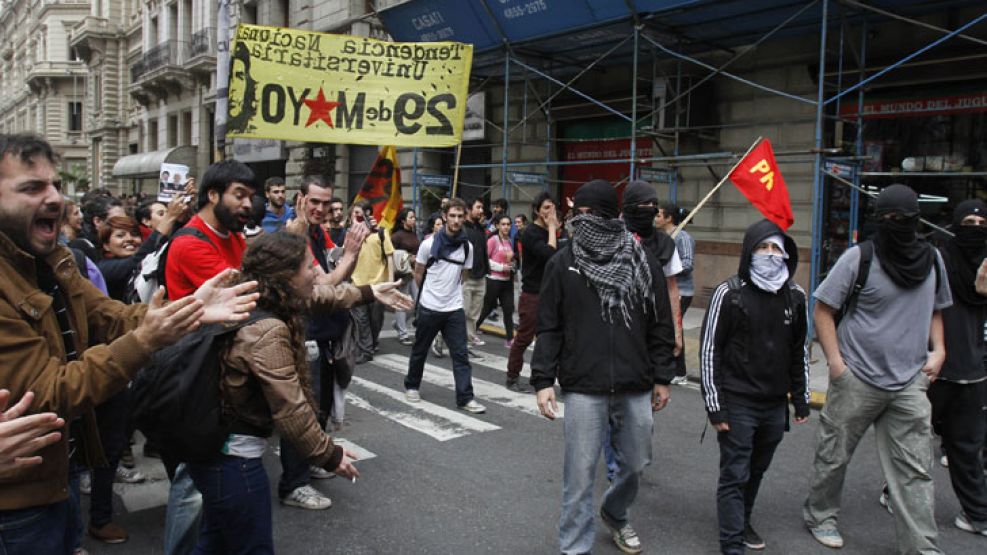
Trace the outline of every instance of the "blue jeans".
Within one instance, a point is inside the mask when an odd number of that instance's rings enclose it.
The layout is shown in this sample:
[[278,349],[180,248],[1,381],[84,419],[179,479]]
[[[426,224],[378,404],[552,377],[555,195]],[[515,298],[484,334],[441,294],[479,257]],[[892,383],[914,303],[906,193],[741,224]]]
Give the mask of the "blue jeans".
[[453,364],[453,370],[456,392],[456,406],[462,406],[470,402],[474,398],[471,380],[471,366],[468,359],[467,334],[465,312],[461,309],[449,312],[437,312],[419,305],[414,346],[410,357],[408,373],[404,381],[405,389],[420,390],[425,363],[430,345],[435,337],[441,332],[449,351]]
[[732,404],[727,407],[730,430],[718,433],[720,456],[720,473],[717,491],[717,509],[719,524],[719,536],[722,553],[744,555],[743,539],[744,526],[749,524],[751,512],[763,477],[784,434],[786,422],[786,408],[784,404],[768,409],[757,409]]
[[203,500],[189,473],[188,466],[184,463],[178,465],[172,478],[166,514],[164,540],[164,555],[187,555],[192,553],[197,541],[200,517],[202,513]]
[[595,533],[593,502],[593,487],[601,448],[609,428],[611,436],[610,440],[617,465],[616,477],[604,494],[601,509],[608,519],[623,527],[629,520],[629,508],[637,495],[640,475],[651,460],[651,436],[653,428],[653,416],[651,404],[651,391],[606,395],[590,395],[570,392],[566,394],[564,428],[565,450],[562,505],[559,536],[561,552],[566,553],[587,553],[592,550]]
[[188,470],[203,497],[203,519],[195,554],[243,554],[257,555],[274,554],[270,486],[261,459],[221,455],[212,463],[188,463]]
[[72,513],[71,503],[68,499],[57,503],[22,509],[0,511],[0,555],[70,555],[75,548],[75,524]]

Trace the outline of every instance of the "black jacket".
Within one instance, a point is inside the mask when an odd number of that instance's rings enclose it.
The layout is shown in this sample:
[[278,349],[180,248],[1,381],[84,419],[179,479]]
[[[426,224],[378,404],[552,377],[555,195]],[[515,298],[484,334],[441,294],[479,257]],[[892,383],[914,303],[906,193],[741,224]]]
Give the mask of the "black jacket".
[[486,235],[486,229],[484,223],[477,223],[467,220],[463,226],[469,240],[473,254],[473,265],[469,272],[470,279],[483,279],[489,272],[489,261],[487,256]]
[[540,290],[546,266],[547,261],[556,254],[557,250],[548,244],[548,230],[534,223],[527,225],[519,236],[522,280],[522,292],[538,294]]
[[[749,228],[745,235],[738,274],[740,287],[736,290],[730,286],[730,280],[721,283],[714,292],[703,323],[700,341],[700,357],[702,380],[702,392],[710,421],[714,423],[728,422],[728,405],[735,404],[756,408],[766,408],[784,404],[790,393],[797,417],[809,415],[808,399],[807,302],[805,292],[792,280],[799,260],[796,243],[771,222],[763,220]],[[789,281],[775,294],[761,290],[750,279],[750,260],[755,246],[772,234],[782,234],[788,256]]]
[[571,249],[568,245],[547,261],[538,304],[537,341],[531,365],[532,373],[530,383],[537,390],[554,386],[556,374],[563,391],[587,394],[602,394],[650,391],[655,384],[667,385],[675,373],[674,348],[674,329],[667,290],[661,267],[651,253],[647,253],[655,294],[655,308],[646,311],[639,307],[631,311],[631,328],[627,328],[618,316],[613,324],[603,319],[599,297],[586,278],[577,270]]

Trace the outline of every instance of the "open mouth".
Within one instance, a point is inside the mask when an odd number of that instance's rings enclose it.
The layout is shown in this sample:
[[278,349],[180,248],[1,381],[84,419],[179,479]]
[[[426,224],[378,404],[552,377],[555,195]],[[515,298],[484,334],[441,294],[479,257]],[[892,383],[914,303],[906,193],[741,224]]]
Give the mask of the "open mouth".
[[55,238],[57,234],[58,222],[57,218],[37,218],[34,222],[33,227],[36,234],[40,235],[47,240]]

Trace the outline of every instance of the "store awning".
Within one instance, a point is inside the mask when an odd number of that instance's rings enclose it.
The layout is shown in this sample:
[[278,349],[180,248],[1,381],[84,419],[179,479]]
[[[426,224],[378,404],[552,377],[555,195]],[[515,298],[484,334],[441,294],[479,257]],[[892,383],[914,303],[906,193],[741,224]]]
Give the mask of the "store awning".
[[160,172],[161,163],[183,164],[189,167],[191,175],[195,175],[196,148],[189,146],[181,146],[168,149],[141,153],[125,156],[119,159],[114,166],[112,172],[112,177],[137,179],[148,178],[157,178]]

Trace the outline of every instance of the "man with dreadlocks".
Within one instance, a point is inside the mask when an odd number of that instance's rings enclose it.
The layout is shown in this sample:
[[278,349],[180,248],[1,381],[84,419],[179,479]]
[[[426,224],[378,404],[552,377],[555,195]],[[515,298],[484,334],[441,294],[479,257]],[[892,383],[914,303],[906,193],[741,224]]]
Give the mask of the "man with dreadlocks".
[[537,391],[537,403],[541,414],[552,421],[559,413],[554,386],[556,374],[567,401],[564,428],[565,449],[562,505],[559,538],[562,553],[590,553],[594,542],[593,488],[599,451],[608,429],[619,469],[602,501],[600,515],[618,548],[627,553],[640,553],[642,543],[629,523],[629,508],[637,494],[640,474],[650,462],[653,413],[665,407],[669,398],[668,384],[674,373],[674,328],[660,263],[637,242],[618,217],[617,194],[607,181],[595,180],[583,185],[574,196],[573,239],[548,261],[540,290],[537,328],[539,337],[533,357],[531,384]]

